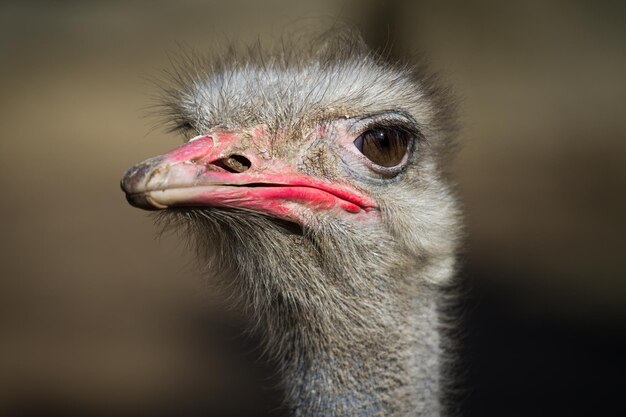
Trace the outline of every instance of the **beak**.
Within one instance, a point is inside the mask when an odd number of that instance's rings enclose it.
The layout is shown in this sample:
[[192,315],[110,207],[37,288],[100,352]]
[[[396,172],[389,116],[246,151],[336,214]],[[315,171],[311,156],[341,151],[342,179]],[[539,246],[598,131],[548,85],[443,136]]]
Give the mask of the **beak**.
[[121,186],[130,204],[136,207],[149,210],[166,209],[172,207],[223,207],[247,209],[297,223],[303,223],[307,211],[323,211],[334,212],[340,215],[365,215],[377,207],[375,202],[361,192],[348,186],[330,183],[299,172],[294,165],[268,156],[261,146],[252,144],[244,145],[245,137],[231,132],[213,132],[209,135],[199,136],[166,154],[149,159],[130,168],[123,177]]

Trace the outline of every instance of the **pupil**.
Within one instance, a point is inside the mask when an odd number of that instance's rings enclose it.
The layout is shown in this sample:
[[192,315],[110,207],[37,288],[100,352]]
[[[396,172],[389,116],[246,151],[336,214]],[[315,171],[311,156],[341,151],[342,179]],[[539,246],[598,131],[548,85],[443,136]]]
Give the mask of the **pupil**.
[[386,148],[390,147],[389,146],[389,141],[387,135],[382,131],[378,131],[376,135],[376,137],[381,147]]

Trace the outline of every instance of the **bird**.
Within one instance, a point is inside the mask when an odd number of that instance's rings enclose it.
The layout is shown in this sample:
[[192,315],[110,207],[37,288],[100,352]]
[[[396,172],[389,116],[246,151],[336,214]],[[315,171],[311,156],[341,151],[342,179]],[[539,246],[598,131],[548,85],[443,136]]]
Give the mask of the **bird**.
[[130,205],[157,212],[157,219],[192,240],[206,272],[221,291],[243,309],[253,331],[261,336],[264,351],[277,365],[286,410],[293,416],[442,416],[450,407],[445,403],[448,339],[443,331],[446,326],[446,290],[454,281],[462,225],[458,199],[446,172],[447,156],[454,146],[457,127],[453,95],[422,66],[392,60],[384,53],[372,51],[356,31],[346,29],[305,39],[284,39],[269,48],[257,46],[230,49],[221,55],[181,58],[160,85],[160,109],[170,130],[181,133],[184,142],[172,151],[143,161],[125,171],[121,184]]

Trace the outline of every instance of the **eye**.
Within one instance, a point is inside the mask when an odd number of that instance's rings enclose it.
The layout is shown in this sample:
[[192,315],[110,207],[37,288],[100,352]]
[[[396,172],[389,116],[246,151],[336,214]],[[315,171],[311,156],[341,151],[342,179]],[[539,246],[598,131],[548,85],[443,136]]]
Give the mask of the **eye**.
[[394,167],[401,163],[408,152],[411,139],[411,135],[407,132],[396,128],[380,127],[367,130],[354,140],[354,144],[359,151],[373,163],[383,167]]

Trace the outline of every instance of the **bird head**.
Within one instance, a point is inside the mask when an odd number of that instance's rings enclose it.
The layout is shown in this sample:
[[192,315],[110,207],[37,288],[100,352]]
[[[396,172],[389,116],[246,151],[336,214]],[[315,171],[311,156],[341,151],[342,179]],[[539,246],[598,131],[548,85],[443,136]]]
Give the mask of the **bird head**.
[[175,71],[174,84],[164,88],[166,112],[176,129],[185,133],[185,143],[166,154],[146,160],[127,170],[121,184],[130,204],[143,209],[158,210],[186,224],[211,259],[218,259],[218,270],[234,270],[248,286],[244,292],[256,300],[263,291],[305,304],[321,299],[351,305],[354,294],[398,284],[416,285],[410,271],[421,270],[425,281],[441,281],[450,276],[457,224],[455,201],[440,171],[440,160],[452,131],[448,102],[428,78],[416,76],[412,67],[389,64],[367,50],[360,40],[341,38],[319,45],[267,54],[255,53],[206,61],[194,60]]

